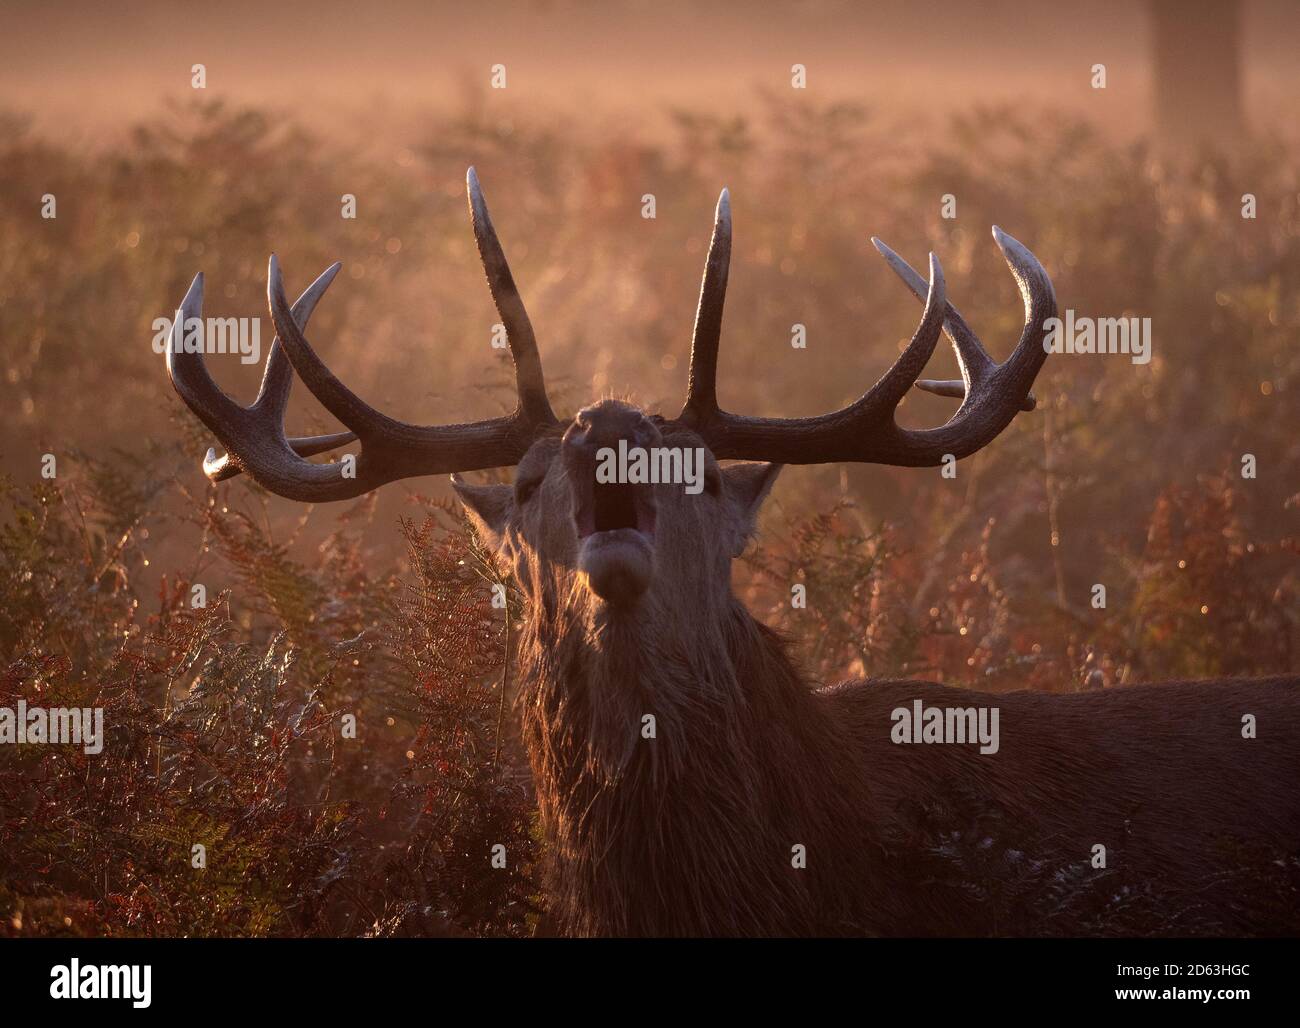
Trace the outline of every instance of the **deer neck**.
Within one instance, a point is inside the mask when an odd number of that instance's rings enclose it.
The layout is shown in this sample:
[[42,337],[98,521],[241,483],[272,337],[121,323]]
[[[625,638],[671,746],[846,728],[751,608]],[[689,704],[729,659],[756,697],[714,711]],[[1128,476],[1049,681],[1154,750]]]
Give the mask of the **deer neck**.
[[774,633],[758,622],[730,594],[710,608],[695,598],[689,613],[663,603],[625,615],[578,602],[534,613],[523,654],[524,730],[551,856],[550,889],[553,910],[564,930],[581,934],[680,934],[790,930],[816,906],[801,881],[791,881],[791,848],[825,834],[815,812],[827,810],[823,791],[833,779],[834,734]]
[[733,757],[731,744],[745,751],[756,741],[735,734],[755,720],[758,708],[778,703],[803,713],[811,705],[809,693],[774,633],[756,621],[731,594],[710,603],[694,596],[689,606],[652,597],[632,611],[621,612],[581,597],[531,613],[522,654],[525,712],[537,720],[532,727],[552,744],[562,741],[582,749],[581,768],[605,788],[690,772],[703,762]]

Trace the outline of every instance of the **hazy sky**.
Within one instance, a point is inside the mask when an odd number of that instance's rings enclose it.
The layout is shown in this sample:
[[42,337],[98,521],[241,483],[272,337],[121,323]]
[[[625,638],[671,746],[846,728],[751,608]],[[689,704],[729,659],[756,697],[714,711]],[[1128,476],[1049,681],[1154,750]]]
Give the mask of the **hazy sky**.
[[[315,127],[383,132],[420,108],[458,100],[467,87],[486,88],[493,63],[507,66],[509,104],[539,103],[563,109],[643,119],[651,129],[657,116],[672,105],[743,110],[753,101],[756,86],[787,89],[793,62],[808,66],[809,89],[830,97],[848,96],[900,114],[922,108],[962,108],[977,100],[1016,99],[1081,109],[1118,131],[1141,129],[1148,115],[1148,28],[1144,3],[1089,0],[1054,5],[995,0],[858,3],[834,0],[780,3],[566,2],[397,2],[360,5],[348,0],[307,3],[230,0],[202,4],[161,0],[119,3],[0,0],[0,106],[31,112],[44,133],[94,139],[158,108],[164,97],[191,98],[190,66],[207,65],[208,95],[283,107]],[[1300,79],[1292,54],[1300,25],[1300,4],[1288,0],[1246,0],[1244,41],[1247,103],[1252,115],[1273,118],[1292,108]],[[1108,64],[1109,87],[1104,93],[1089,88],[1089,68],[1097,62]]]

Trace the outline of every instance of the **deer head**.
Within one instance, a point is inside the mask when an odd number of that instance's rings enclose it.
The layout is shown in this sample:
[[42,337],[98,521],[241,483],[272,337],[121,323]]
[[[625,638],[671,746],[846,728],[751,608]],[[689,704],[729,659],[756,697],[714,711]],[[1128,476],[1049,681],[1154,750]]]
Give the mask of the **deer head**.
[[[731,247],[731,214],[727,191],[720,196],[697,312],[686,403],[673,420],[610,399],[588,406],[561,424],[548,401],[536,339],[472,168],[467,175],[471,221],[491,292],[505,327],[516,370],[518,404],[511,415],[469,424],[418,426],[397,421],[370,407],[330,372],[303,335],[312,311],[340,268],[333,264],[290,307],[277,258],[270,258],[268,296],[276,333],[257,400],[247,408],[234,403],[212,380],[200,355],[169,345],[166,366],[179,395],[227,448],[223,457],[210,450],[203,469],[216,482],[246,471],[266,489],[288,498],[312,502],[350,499],[392,481],[415,476],[519,465],[514,485],[471,485],[453,476],[454,486],[483,536],[511,560],[530,596],[548,580],[562,593],[586,589],[611,608],[631,608],[655,594],[713,596],[726,589],[728,561],[741,552],[780,465],[853,461],[917,467],[972,454],[997,436],[1020,410],[1033,409],[1032,383],[1044,359],[1044,323],[1055,314],[1055,298],[1048,274],[1026,248],[996,227],[992,230],[1025,299],[1025,327],[1016,349],[1002,365],[993,360],[947,298],[939,258],[930,254],[928,282],[878,239],[872,242],[925,308],[918,329],[892,368],[856,402],[831,414],[799,419],[755,418],[726,412],[717,405],[717,358]],[[597,482],[597,460],[620,445],[650,451],[670,451],[677,460],[699,461],[697,492],[673,483]],[[348,431],[328,436],[286,438],[282,420],[294,372]],[[934,430],[909,430],[895,424],[894,409],[911,386],[963,400],[949,422]],[[962,378],[954,381],[917,380],[943,330],[954,346]],[[351,478],[339,464],[313,464],[305,458],[355,442],[361,445]],[[181,306],[185,319],[201,317],[203,278],[197,275]],[[721,460],[762,461],[720,466]]]

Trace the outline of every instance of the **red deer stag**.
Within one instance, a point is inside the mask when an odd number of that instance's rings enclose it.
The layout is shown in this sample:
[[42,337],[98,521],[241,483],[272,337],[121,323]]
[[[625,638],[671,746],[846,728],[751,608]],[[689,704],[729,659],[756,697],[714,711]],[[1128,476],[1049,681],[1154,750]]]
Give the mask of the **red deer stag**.
[[[471,168],[467,188],[476,242],[514,359],[519,403],[511,415],[469,424],[416,426],[391,419],[365,403],[329,371],[304,336],[310,314],[340,266],[332,266],[289,307],[276,257],[270,259],[268,294],[276,335],[257,402],[239,407],[214,384],[200,356],[169,347],[168,370],[177,392],[228,450],[203,462],[214,482],[245,472],[274,494],[302,501],[343,500],[405,477],[519,465],[513,486],[453,483],[479,532],[512,568],[527,601],[519,706],[548,846],[550,911],[558,931],[580,935],[653,935],[1270,933],[1300,929],[1295,893],[1300,853],[1300,688],[1296,679],[1202,681],[1118,688],[1083,694],[985,694],[918,681],[865,681],[818,689],[804,679],[776,634],[755,620],[731,592],[730,561],[742,552],[781,465],[855,461],[924,468],[979,451],[1033,403],[1030,388],[1044,359],[1044,323],[1057,312],[1051,279],[1028,249],[996,227],[992,232],[1025,298],[1025,330],[1009,359],[997,364],[947,299],[939,261],[931,254],[928,283],[882,243],[875,245],[925,308],[915,335],[892,368],[855,403],[831,414],[791,420],[740,416],[720,409],[714,383],[732,236],[728,195],[720,196],[695,324],[688,398],[673,420],[606,399],[561,422],[548,401],[534,333]],[[661,452],[700,453],[701,488],[604,480],[596,472],[600,452],[623,445]],[[294,371],[349,432],[287,439],[281,422]],[[930,431],[899,428],[893,411],[913,385],[963,400],[948,423]],[[944,330],[960,363],[961,381],[916,381]],[[351,478],[339,463],[313,464],[304,458],[359,441]],[[184,317],[201,317],[201,274],[183,301]]]

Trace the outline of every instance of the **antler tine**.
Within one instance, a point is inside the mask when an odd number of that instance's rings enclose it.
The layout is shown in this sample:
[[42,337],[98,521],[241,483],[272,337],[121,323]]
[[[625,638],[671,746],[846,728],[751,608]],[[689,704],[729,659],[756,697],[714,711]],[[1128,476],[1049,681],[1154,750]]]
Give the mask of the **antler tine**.
[[946,306],[946,282],[938,256],[932,251],[929,255],[929,280],[922,319],[909,344],[894,364],[870,391],[847,410],[852,411],[856,408],[872,408],[873,418],[882,419],[887,414],[892,425],[892,414],[933,354],[942,327]]
[[717,363],[732,244],[732,226],[729,193],[724,187],[717,203],[714,227],[701,286],[693,337],[688,384],[688,396],[678,420],[691,425],[703,425],[718,409],[716,390]]
[[1008,388],[1017,391],[1029,389],[1046,359],[1047,352],[1042,345],[1046,331],[1046,322],[1057,315],[1057,303],[1054,288],[1049,276],[1041,264],[1025,246],[995,225],[992,229],[992,234],[1017,282],[1025,306],[1025,324],[1017,347],[999,370],[1008,378]]
[[179,309],[167,342],[166,363],[169,376],[178,394],[207,427],[220,437],[223,425],[242,414],[243,409],[226,395],[211,377],[200,352],[184,352],[183,343],[185,326],[192,319],[202,319],[204,276],[200,271],[192,281]]
[[[999,368],[957,310],[949,302],[943,330],[952,342],[962,376],[961,380],[917,380],[916,388],[938,395],[963,399]],[[1040,325],[1056,311],[1054,293],[1050,280],[1039,263],[1024,246],[994,225],[993,234],[1020,286],[1026,305],[1026,333],[1030,332],[1033,325]],[[873,237],[872,242],[890,266],[914,295],[923,300],[925,280],[902,258],[878,238]],[[1030,311],[1031,292],[1025,292],[1028,286],[1034,296],[1045,299],[1050,307]],[[1036,408],[1036,397],[1027,389],[1020,410],[1031,411]],[[1023,382],[1030,386],[1043,360],[1039,360]],[[1026,340],[1022,333],[1021,345]],[[1023,352],[1018,344],[1017,353]]]
[[[272,343],[258,395],[252,406],[256,408],[271,408],[278,416],[281,423],[293,381],[293,369],[277,333]],[[293,305],[292,312],[295,321],[304,330],[317,304],[341,269],[341,262],[336,261],[307,288]]]
[[[286,440],[293,452],[300,457],[307,457],[329,452],[356,440],[357,436],[353,431],[308,437],[294,437]],[[202,463],[203,470],[206,476],[214,482],[221,482],[237,476],[244,470],[236,460],[229,453],[218,455],[214,448],[209,448]]]
[[[995,369],[996,364],[957,310],[949,303],[946,309],[944,324],[944,332],[952,342],[962,376],[963,395],[970,384],[980,382]],[[918,300],[924,301],[926,285],[925,280],[911,268],[909,264],[877,237],[872,237],[872,243],[890,266]],[[918,388],[927,388],[920,382],[916,382]],[[954,395],[946,391],[940,395]]]
[[268,303],[278,337],[290,362],[306,386],[337,419],[354,432],[364,442],[369,437],[399,434],[403,426],[363,401],[335,376],[311,347],[292,316],[284,289],[282,272],[276,254],[271,254],[268,268]]
[[467,189],[474,234],[493,300],[504,324],[516,371],[519,408],[526,418],[538,424],[557,422],[547,396],[539,351],[533,329],[495,230],[474,167],[467,170]]

